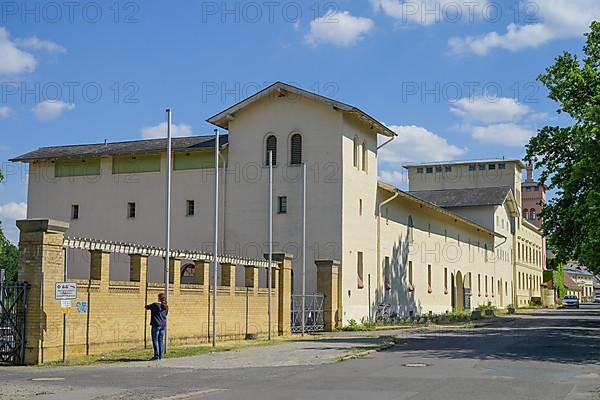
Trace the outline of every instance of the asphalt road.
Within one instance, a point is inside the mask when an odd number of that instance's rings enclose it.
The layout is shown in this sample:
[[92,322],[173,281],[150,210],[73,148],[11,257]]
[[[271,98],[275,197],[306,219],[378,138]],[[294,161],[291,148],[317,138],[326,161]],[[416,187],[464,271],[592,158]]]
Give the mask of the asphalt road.
[[[297,363],[288,361],[296,354],[311,352],[333,352],[353,341],[360,347],[368,338],[328,338],[311,348],[309,342],[253,349],[238,358],[215,354],[214,358],[229,357],[226,361],[208,362],[209,358],[156,363],[136,363],[73,368],[0,368],[0,399],[92,399],[96,400],[143,399],[165,400],[262,399],[401,399],[485,400],[502,399],[600,399],[600,306],[585,306],[580,309],[537,312],[519,316],[508,323],[495,323],[474,329],[442,330],[415,332],[395,332],[397,344],[388,350],[370,354],[366,358],[330,363]],[[263,363],[247,364],[248,357],[263,359]]]

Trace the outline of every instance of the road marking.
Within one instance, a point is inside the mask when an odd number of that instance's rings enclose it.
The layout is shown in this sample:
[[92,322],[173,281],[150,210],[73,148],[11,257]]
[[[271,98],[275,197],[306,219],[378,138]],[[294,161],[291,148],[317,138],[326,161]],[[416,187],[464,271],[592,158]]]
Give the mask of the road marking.
[[41,378],[36,378],[30,379],[33,381],[62,381],[66,378],[54,377],[43,377]]
[[155,400],[186,400],[195,397],[206,395],[213,393],[224,391],[227,389],[207,389],[205,390],[185,393],[177,395],[166,397],[154,399]]

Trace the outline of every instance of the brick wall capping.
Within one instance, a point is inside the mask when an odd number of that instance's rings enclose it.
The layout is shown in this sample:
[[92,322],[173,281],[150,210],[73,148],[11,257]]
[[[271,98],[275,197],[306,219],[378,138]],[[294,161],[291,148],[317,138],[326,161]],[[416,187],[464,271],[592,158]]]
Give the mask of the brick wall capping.
[[16,224],[20,231],[26,233],[39,232],[58,233],[62,233],[66,232],[69,228],[70,224],[67,222],[50,219],[39,218],[37,219],[16,220]]

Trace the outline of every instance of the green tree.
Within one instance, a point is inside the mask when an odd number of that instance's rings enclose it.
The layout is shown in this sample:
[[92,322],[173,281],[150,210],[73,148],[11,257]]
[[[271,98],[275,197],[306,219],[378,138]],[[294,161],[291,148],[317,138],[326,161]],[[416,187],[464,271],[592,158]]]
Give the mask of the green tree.
[[527,147],[526,159],[533,162],[536,168],[542,168],[541,181],[547,183],[550,189],[556,190],[556,197],[549,200],[542,213],[544,219],[543,228],[549,244],[555,252],[559,263],[573,259],[581,261],[592,270],[600,273],[600,142],[599,138],[600,116],[600,22],[592,22],[590,32],[585,35],[587,39],[583,50],[584,54],[581,62],[576,55],[566,52],[556,58],[555,63],[537,78],[549,89],[549,98],[560,104],[557,113],[568,115],[573,123],[569,126],[547,126],[541,129],[536,136],[532,137]]
[[[18,248],[7,240],[2,229],[0,221],[0,269],[6,269],[6,279],[10,281],[14,281],[17,279],[18,265]],[[0,170],[0,184],[4,178]]]

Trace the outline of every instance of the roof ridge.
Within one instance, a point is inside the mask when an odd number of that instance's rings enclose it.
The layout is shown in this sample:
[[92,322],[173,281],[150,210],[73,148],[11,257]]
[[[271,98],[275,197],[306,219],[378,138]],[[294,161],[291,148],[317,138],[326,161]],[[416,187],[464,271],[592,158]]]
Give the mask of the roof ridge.
[[[111,142],[86,143],[78,144],[65,145],[53,146],[47,146],[39,147],[38,150],[43,149],[56,148],[69,147],[92,146],[98,145],[105,146],[103,145],[122,144],[127,143],[146,142],[158,140],[165,140],[168,138],[148,138],[150,139],[127,140]],[[173,137],[172,140],[184,139],[195,138],[213,137],[215,135],[191,135],[193,136],[177,137]],[[222,134],[219,136],[227,136],[227,134]]]

